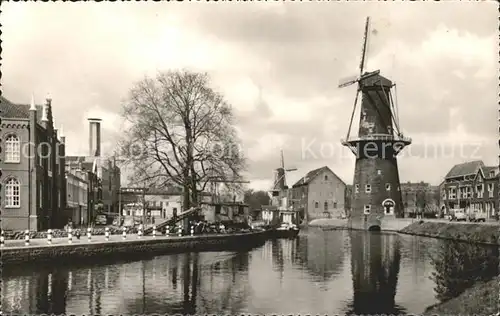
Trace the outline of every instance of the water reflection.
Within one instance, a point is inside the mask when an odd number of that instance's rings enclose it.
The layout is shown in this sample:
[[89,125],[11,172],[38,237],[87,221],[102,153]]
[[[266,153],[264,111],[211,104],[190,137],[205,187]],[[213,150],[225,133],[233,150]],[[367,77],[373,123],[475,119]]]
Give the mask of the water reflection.
[[477,247],[466,243],[449,241],[439,241],[438,245],[430,258],[435,270],[432,275],[432,279],[435,281],[436,285],[434,289],[436,296],[441,302],[457,296],[478,281],[487,281],[499,275],[499,247],[491,246]]
[[376,233],[374,232],[354,232],[350,234],[351,246],[351,267],[353,283],[353,299],[349,305],[347,314],[402,314],[406,312],[404,308],[395,304],[395,298],[401,259],[400,246],[397,235]]
[[325,282],[334,276],[339,274],[344,262],[344,240],[347,235],[347,231],[341,231],[334,233],[326,231],[319,231],[310,234],[297,240],[298,256],[299,258],[298,263],[302,265],[308,272],[312,278],[317,281]]
[[[34,313],[61,314],[70,312],[74,314],[146,314],[156,312],[192,314],[196,312],[211,313],[222,311],[226,313],[233,313],[242,308],[243,300],[248,294],[245,279],[248,268],[249,253],[190,253],[156,258],[152,260],[76,269],[71,270],[60,267],[52,269],[45,267],[30,275],[18,270],[7,272],[2,283],[3,301],[4,310],[15,313]],[[238,292],[242,295],[233,297],[232,292]]]
[[4,311],[23,314],[148,314],[153,313],[186,314],[389,314],[422,313],[426,307],[437,302],[433,292],[441,299],[454,296],[477,279],[486,279],[498,273],[499,248],[488,248],[418,237],[361,232],[311,230],[305,235],[293,240],[270,240],[262,247],[245,253],[223,252],[176,254],[140,261],[88,266],[39,266],[34,268],[10,267],[3,270],[2,305]]

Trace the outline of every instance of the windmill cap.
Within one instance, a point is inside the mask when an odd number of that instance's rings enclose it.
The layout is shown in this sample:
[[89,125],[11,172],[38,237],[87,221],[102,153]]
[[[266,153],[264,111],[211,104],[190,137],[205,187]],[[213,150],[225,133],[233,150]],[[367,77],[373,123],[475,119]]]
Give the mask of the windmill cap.
[[377,75],[370,76],[366,78],[362,78],[361,81],[364,87],[365,86],[380,86],[389,87],[389,88],[393,86],[393,84],[390,80],[379,74],[375,74]]

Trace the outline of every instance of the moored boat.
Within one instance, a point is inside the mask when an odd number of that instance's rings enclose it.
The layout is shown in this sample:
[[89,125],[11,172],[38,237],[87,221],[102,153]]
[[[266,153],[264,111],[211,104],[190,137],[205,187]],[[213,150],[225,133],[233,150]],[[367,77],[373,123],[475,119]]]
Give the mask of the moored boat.
[[271,238],[277,238],[292,239],[298,236],[300,229],[294,224],[283,223],[278,227],[270,229],[269,233]]

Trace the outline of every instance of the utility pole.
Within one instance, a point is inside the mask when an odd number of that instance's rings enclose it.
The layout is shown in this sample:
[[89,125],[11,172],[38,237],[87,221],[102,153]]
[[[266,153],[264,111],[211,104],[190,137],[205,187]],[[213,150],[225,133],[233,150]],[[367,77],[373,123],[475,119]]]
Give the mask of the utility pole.
[[144,187],[142,189],[142,198],[143,214],[143,225],[147,224],[146,223],[146,201],[145,199],[146,187],[144,182]]
[[119,212],[118,219],[120,221],[118,221],[121,225],[121,218],[122,214],[121,207],[121,185],[118,189],[118,214]]

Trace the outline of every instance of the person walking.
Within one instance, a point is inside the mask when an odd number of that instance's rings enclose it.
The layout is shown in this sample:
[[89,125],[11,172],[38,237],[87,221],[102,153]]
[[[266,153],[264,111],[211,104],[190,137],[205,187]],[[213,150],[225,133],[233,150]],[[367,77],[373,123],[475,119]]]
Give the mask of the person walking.
[[174,208],[173,211],[173,220],[175,224],[177,221],[177,208]]

